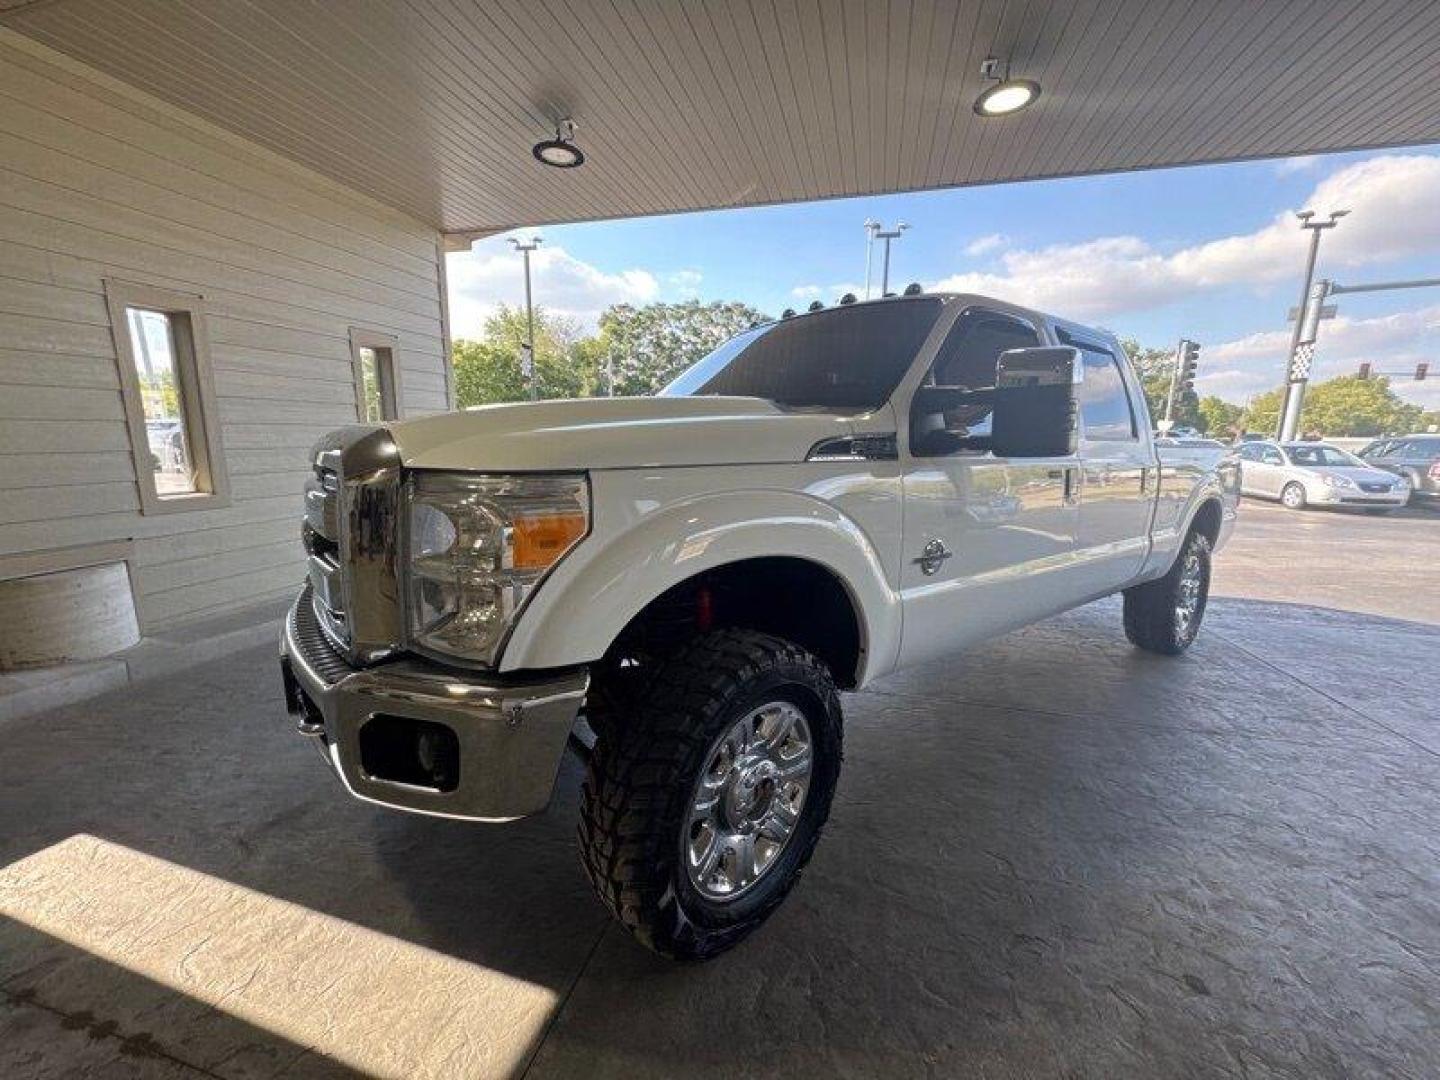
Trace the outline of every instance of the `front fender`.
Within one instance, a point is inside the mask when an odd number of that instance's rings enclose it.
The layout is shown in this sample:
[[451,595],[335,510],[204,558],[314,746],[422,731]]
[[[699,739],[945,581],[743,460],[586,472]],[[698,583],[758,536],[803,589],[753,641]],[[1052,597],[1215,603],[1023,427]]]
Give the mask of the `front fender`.
[[848,591],[859,624],[862,650],[857,672],[858,685],[893,668],[899,649],[901,616],[898,594],[892,589],[874,545],[857,523],[826,501],[802,493],[771,490],[740,490],[687,497],[650,510],[645,499],[596,498],[595,529],[533,594],[505,647],[499,664],[502,671],[564,667],[598,660],[629,621],[662,592],[705,570],[753,558],[790,556],[810,561],[831,571]]

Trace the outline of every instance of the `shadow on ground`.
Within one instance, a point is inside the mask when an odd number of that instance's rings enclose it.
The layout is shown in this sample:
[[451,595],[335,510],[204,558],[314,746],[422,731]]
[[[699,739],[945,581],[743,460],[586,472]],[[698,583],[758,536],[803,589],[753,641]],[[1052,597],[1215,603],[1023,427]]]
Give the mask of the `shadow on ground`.
[[[402,816],[346,800],[312,752],[285,729],[272,654],[260,649],[185,677],[8,726],[0,769],[0,867],[85,833],[495,973],[512,1008],[516,979],[541,1002],[512,1032],[486,1029],[486,1015],[504,1015],[488,992],[412,1003],[434,1034],[464,1025],[478,1037],[515,1043],[508,1071],[540,1076],[730,1075],[927,1075],[1424,1074],[1440,1054],[1440,911],[1434,822],[1440,820],[1434,707],[1406,678],[1440,663],[1440,630],[1403,621],[1217,600],[1197,649],[1174,661],[1135,653],[1119,634],[1118,604],[1104,601],[942,664],[897,676],[847,700],[847,764],[829,828],[805,880],[765,930],[713,964],[679,967],[654,960],[609,926],[578,870],[572,832],[579,768],[567,761],[550,814],[506,827],[480,827]],[[135,992],[73,948],[18,924],[0,929],[0,987],[12,1006],[147,1022],[116,999]],[[275,1076],[285,1054],[235,1053],[235,1042],[268,1045],[266,1031],[211,1037],[174,1001],[164,1027],[146,1026],[160,1051],[153,1075],[187,1062],[222,1076]],[[73,1075],[70,1043],[59,1039],[28,1059],[38,1075]],[[383,971],[372,985],[328,1006],[365,1010],[386,993]],[[273,965],[292,964],[304,941],[276,941]],[[323,1058],[294,1057],[301,1074]]]

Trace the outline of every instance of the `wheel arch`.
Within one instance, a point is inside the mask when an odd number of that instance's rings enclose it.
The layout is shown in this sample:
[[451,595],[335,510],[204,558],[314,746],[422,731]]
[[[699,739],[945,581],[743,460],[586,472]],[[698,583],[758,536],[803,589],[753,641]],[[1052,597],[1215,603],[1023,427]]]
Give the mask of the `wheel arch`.
[[[729,581],[756,569],[771,577],[784,571],[806,577],[809,587],[821,591],[830,614],[847,614],[853,625],[853,647],[828,649],[837,684],[855,687],[892,667],[899,648],[900,622],[899,597],[890,586],[879,555],[858,525],[827,502],[794,492],[746,491],[696,497],[652,513],[585,553],[586,559],[562,563],[536,594],[519,621],[501,659],[501,671],[567,666],[599,660],[642,613],[695,583],[719,575]],[[833,601],[843,595],[845,609]]]
[[1203,499],[1192,514],[1186,534],[1197,531],[1206,536],[1213,546],[1218,544],[1224,519],[1222,499],[1217,495],[1212,495]]

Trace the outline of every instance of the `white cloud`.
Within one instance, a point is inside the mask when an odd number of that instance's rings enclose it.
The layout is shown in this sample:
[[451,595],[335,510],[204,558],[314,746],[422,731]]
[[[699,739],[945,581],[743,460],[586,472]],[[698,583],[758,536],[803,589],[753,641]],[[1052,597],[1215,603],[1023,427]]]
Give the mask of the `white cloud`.
[[969,256],[976,257],[989,253],[1002,247],[1010,241],[1006,235],[999,233],[992,233],[977,238],[965,246],[964,253]]
[[689,298],[698,297],[703,279],[703,275],[699,270],[686,268],[676,271],[667,276],[666,283],[672,291],[679,295]]
[[[1349,318],[1342,314],[1321,323],[1317,339],[1317,349],[1327,356],[1358,361],[1383,352],[1388,353],[1398,347],[1415,346],[1425,339],[1440,336],[1440,305],[1421,309],[1359,319]],[[1209,351],[1210,358],[1226,360],[1245,360],[1263,357],[1283,357],[1289,344],[1290,332],[1278,330],[1253,334],[1212,347]],[[1338,302],[1344,303],[1344,297],[1337,297]]]
[[1318,165],[1321,159],[1319,155],[1303,155],[1294,157],[1282,158],[1275,161],[1273,167],[1277,176],[1286,176],[1296,173],[1310,170]]
[[[1307,239],[1288,209],[1260,229],[1166,252],[1135,236],[1115,236],[1036,250],[1012,250],[1001,255],[1001,271],[955,274],[936,283],[936,290],[983,293],[1076,317],[1097,317],[1158,307],[1196,291],[1236,285],[1262,286],[1298,277]],[[1352,212],[1325,241],[1325,268],[1331,272],[1434,251],[1440,244],[1440,156],[1386,155],[1348,166],[1321,181],[1304,205],[1320,212],[1346,208]]]
[[[648,303],[656,299],[661,287],[655,276],[644,269],[629,269],[610,274],[569,254],[562,246],[542,246],[531,255],[534,303],[538,306],[579,323],[583,329],[593,329],[600,313],[614,303]],[[452,337],[459,338],[480,336],[485,319],[502,303],[516,308],[524,303],[523,261],[502,238],[490,238],[476,245],[471,251],[450,255],[447,261]]]
[[[1315,381],[1357,372],[1361,362],[1371,362],[1375,371],[1413,372],[1416,363],[1440,356],[1440,305],[1368,318],[1351,318],[1342,314],[1321,324],[1312,376]],[[1274,388],[1282,380],[1290,337],[1288,329],[1255,333],[1204,349],[1197,390],[1235,400]],[[1391,387],[1404,398],[1433,407],[1440,403],[1440,379],[1428,379],[1421,384],[1409,379],[1394,379]]]
[[[790,295],[797,300],[807,303],[817,299],[827,304],[832,304],[848,293],[860,298],[864,296],[864,284],[846,283],[838,283],[827,285],[809,284],[801,285],[791,289]],[[879,284],[877,280],[873,286],[873,295],[878,295]]]

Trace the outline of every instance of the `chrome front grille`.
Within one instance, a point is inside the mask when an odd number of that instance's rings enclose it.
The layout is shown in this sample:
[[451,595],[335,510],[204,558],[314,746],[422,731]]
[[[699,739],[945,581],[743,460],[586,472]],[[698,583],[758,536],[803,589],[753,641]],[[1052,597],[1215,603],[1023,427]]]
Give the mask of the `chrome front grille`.
[[400,647],[402,630],[397,552],[400,524],[398,515],[401,469],[397,450],[384,427],[351,427],[332,432],[318,443],[312,455],[313,474],[305,484],[302,535],[307,555],[307,577],[316,624],[333,646],[355,664],[377,661]]
[[320,628],[335,647],[348,651],[350,640],[346,620],[344,582],[340,563],[339,456],[335,451],[316,453],[313,476],[307,480],[304,495],[305,511],[302,535],[307,554],[307,574],[314,614]]

